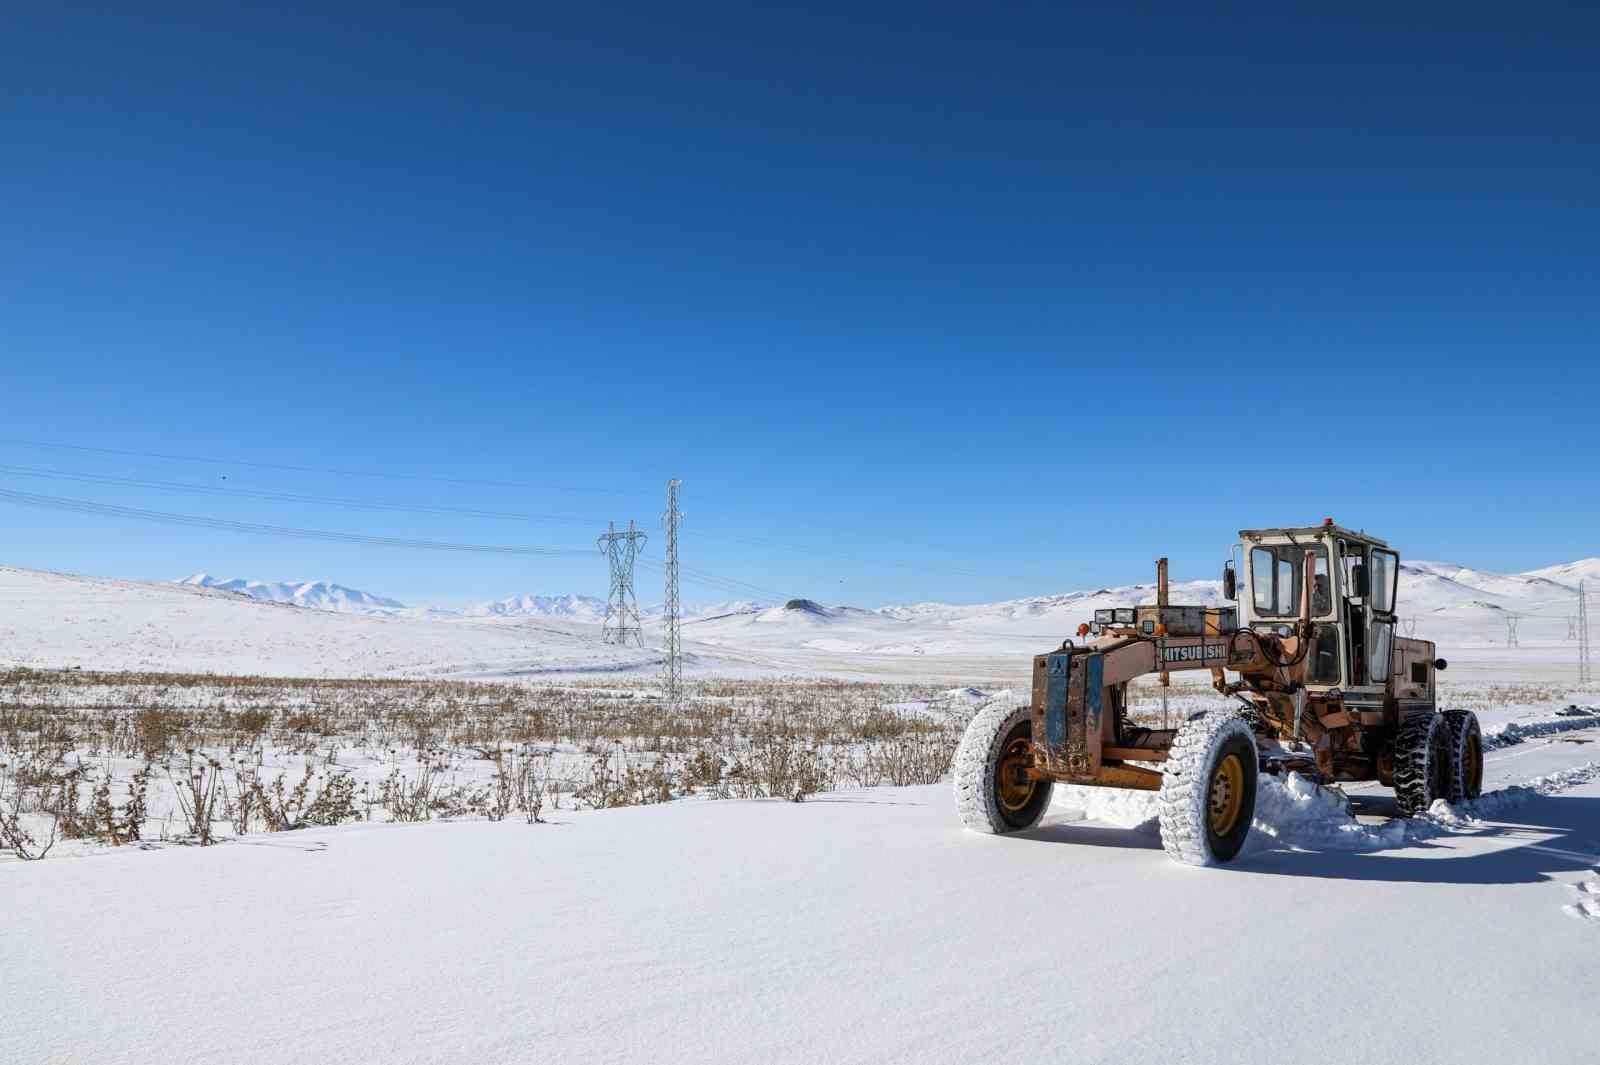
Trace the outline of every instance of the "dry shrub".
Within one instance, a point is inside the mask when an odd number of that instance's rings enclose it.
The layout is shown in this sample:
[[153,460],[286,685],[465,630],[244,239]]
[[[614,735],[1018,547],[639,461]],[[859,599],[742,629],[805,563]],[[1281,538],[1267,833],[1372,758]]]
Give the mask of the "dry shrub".
[[[247,809],[260,819],[265,828],[270,832],[290,831],[311,826],[328,826],[363,819],[355,800],[356,786],[353,777],[346,771],[319,778],[308,762],[299,781],[286,792],[283,774],[274,778],[270,785],[263,785],[256,770],[241,770],[238,778],[240,795],[235,801],[232,817],[237,828],[241,820],[248,829],[249,814],[242,812]],[[313,783],[319,780],[322,786],[313,790]]]
[[379,786],[380,802],[391,821],[408,822],[417,822],[431,819],[436,799],[435,793],[439,786],[435,773],[430,766],[422,765],[414,778],[407,776],[396,768]]
[[137,712],[134,716],[133,726],[139,749],[143,754],[147,762],[159,759],[171,753],[184,727],[184,718],[173,709],[149,708]]
[[194,751],[190,751],[182,776],[173,776],[169,769],[169,777],[174,784],[179,808],[188,826],[190,834],[199,845],[206,846],[214,842],[211,826],[225,793],[222,788],[222,764],[215,759],[204,757],[196,759]]

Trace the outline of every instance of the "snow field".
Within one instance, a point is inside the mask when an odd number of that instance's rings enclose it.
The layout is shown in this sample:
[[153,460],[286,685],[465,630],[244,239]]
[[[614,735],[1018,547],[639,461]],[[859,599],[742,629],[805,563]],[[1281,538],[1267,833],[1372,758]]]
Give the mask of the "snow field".
[[[1591,1003],[1594,943],[1550,902],[1600,878],[1583,842],[1600,839],[1600,781],[1526,799],[1512,824],[1493,822],[1374,852],[1259,849],[1217,870],[1178,867],[1149,836],[1056,818],[1021,836],[985,837],[959,829],[947,784],[833,794],[802,802],[696,802],[607,811],[567,811],[552,825],[465,823],[315,829],[216,846],[0,867],[10,934],[0,940],[0,979],[7,1005],[0,1060],[121,1064],[180,1058],[257,1065],[293,1060],[477,1065],[544,1060],[610,1062],[959,1063],[993,1060],[996,1047],[1022,1048],[1039,1060],[1280,1063],[1327,1054],[1326,1027],[1283,1019],[1316,1017],[1328,999],[1313,956],[1285,966],[1282,943],[1327,944],[1377,1007],[1338,1029],[1339,1060],[1414,1065],[1585,1061],[1600,1032]],[[1139,1010],[1159,988],[1160,1012]]]

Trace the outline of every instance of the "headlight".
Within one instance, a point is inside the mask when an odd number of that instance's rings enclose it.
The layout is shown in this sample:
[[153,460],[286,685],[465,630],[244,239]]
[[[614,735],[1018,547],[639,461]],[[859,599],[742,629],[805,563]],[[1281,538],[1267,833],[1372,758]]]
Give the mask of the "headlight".
[[1133,625],[1135,622],[1135,611],[1132,607],[1131,608],[1116,609],[1114,613],[1114,620],[1117,625]]
[[1113,624],[1116,611],[1109,609],[1101,609],[1094,612],[1094,621],[1099,624]]

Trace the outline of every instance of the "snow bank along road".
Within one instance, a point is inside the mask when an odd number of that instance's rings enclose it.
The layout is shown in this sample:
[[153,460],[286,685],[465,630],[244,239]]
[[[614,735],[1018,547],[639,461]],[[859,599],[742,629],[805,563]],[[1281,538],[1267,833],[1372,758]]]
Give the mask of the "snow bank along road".
[[825,795],[806,802],[693,802],[557,817],[562,824],[460,823],[313,830],[222,845],[0,866],[0,1062],[387,1062],[975,1062],[1001,1059],[1086,1062],[1592,1062],[1600,1037],[1594,994],[1600,920],[1576,920],[1600,894],[1600,788],[1592,730],[1536,738],[1489,754],[1492,781],[1563,771],[1566,790],[1483,804],[1491,820],[1414,826],[1380,849],[1301,849],[1264,841],[1226,869],[1196,870],[1169,863],[1152,832],[1072,819],[1067,794],[1040,828],[1021,837],[987,838],[959,830],[946,785]]

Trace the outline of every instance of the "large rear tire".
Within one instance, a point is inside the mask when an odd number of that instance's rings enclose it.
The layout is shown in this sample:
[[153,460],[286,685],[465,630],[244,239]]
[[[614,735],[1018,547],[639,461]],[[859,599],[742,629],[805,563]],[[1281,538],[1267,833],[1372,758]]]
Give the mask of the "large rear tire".
[[1158,805],[1162,843],[1169,857],[1185,865],[1208,866],[1229,862],[1239,853],[1251,827],[1258,783],[1258,755],[1254,734],[1246,720],[1231,711],[1216,711],[1192,717],[1180,727],[1165,764]]
[[1444,715],[1435,712],[1413,714],[1401,723],[1395,739],[1394,766],[1394,790],[1399,814],[1405,818],[1425,813],[1436,799],[1451,799],[1451,782],[1457,775],[1454,763],[1451,729]]
[[1052,798],[1053,781],[1028,777],[1025,771],[1032,767],[1032,718],[1029,706],[1011,707],[1001,703],[982,708],[969,724],[955,756],[953,778],[956,808],[963,824],[973,831],[999,835],[1032,828],[1041,820]]
[[1455,709],[1444,711],[1442,715],[1449,729],[1451,741],[1452,765],[1448,798],[1452,803],[1475,799],[1481,795],[1483,770],[1483,751],[1481,729],[1475,714],[1466,710]]

